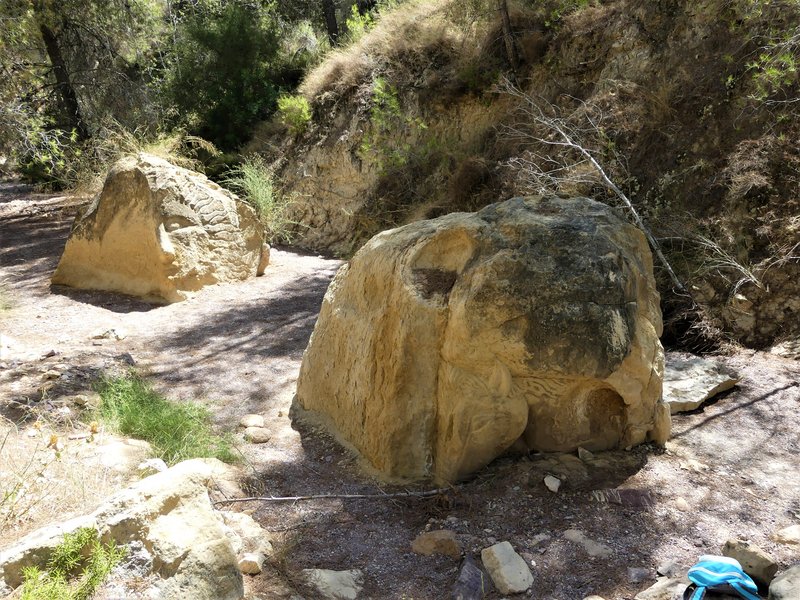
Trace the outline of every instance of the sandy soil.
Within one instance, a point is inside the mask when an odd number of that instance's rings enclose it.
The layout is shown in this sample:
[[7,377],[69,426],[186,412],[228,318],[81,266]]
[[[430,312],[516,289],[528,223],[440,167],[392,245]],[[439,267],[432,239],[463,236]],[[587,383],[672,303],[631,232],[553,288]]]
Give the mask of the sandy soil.
[[[460,561],[442,556],[424,557],[411,552],[410,543],[424,529],[453,529],[466,553],[476,553],[493,542],[508,540],[531,565],[535,581],[528,598],[571,600],[597,593],[608,600],[628,599],[655,582],[656,568],[669,561],[688,567],[703,553],[719,553],[726,540],[737,536],[753,540],[785,567],[800,559],[800,546],[778,545],[769,537],[777,530],[800,522],[800,363],[744,350],[720,360],[741,373],[741,384],[699,410],[674,418],[674,434],[666,449],[644,446],[628,451],[601,453],[583,462],[574,456],[533,455],[501,458],[464,484],[432,498],[365,500],[318,500],[289,503],[249,502],[236,507],[249,512],[276,536],[276,556],[264,574],[247,580],[248,598],[314,597],[300,582],[299,571],[305,568],[360,569],[364,572],[364,598],[447,598],[457,577]],[[0,416],[24,427],[31,415],[54,415],[52,422],[65,429],[85,430],[80,413],[60,421],[54,417],[69,396],[86,389],[101,372],[136,367],[172,398],[206,400],[213,408],[219,429],[234,431],[242,414],[264,414],[273,439],[261,446],[241,442],[245,488],[258,496],[398,491],[369,478],[356,460],[324,433],[289,422],[288,411],[300,362],[326,288],[340,262],[276,249],[266,275],[243,283],[207,288],[188,301],[158,308],[124,296],[51,287],[49,281],[78,208],[78,200],[33,194],[24,187],[0,183],[0,288],[10,307],[0,311]],[[563,534],[572,528],[609,547],[610,556],[594,558]],[[640,489],[622,504],[604,500],[597,490]],[[548,472],[565,480],[555,495],[541,482]],[[646,568],[645,580],[632,582],[629,567]]]

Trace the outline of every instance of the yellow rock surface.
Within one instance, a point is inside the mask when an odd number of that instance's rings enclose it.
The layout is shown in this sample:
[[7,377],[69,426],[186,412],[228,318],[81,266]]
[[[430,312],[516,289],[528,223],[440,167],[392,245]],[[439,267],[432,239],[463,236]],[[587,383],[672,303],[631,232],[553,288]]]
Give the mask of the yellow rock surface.
[[481,468],[519,440],[532,449],[547,451],[598,450],[630,446],[652,439],[663,443],[669,436],[669,411],[660,403],[663,372],[659,300],[652,272],[652,259],[643,234],[604,205],[587,199],[515,199],[472,213],[458,213],[381,233],[368,242],[337,275],[327,292],[317,324],[303,359],[294,406],[296,416],[321,420],[386,476],[453,482]]

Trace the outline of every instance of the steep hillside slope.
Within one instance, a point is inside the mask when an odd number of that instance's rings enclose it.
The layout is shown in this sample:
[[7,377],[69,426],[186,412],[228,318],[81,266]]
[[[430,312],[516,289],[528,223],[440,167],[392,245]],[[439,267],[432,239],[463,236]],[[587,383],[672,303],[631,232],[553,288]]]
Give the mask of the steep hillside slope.
[[[513,69],[507,60],[500,20],[492,2],[405,2],[380,20],[374,30],[350,47],[333,54],[306,78],[301,91],[313,108],[313,120],[303,133],[293,136],[266,126],[251,147],[270,155],[285,192],[292,198],[299,245],[347,255],[377,231],[412,220],[476,208],[517,194],[542,192],[590,196],[613,204],[618,201],[577,150],[556,145],[556,126],[566,127],[578,144],[589,151],[615,183],[628,194],[658,238],[673,266],[704,310],[702,321],[682,322],[673,318],[671,334],[698,344],[729,338],[760,348],[800,336],[800,175],[798,63],[800,56],[800,2],[745,0],[637,0],[518,2],[512,5],[511,20],[518,63]],[[662,292],[668,313],[677,299],[663,277]]]

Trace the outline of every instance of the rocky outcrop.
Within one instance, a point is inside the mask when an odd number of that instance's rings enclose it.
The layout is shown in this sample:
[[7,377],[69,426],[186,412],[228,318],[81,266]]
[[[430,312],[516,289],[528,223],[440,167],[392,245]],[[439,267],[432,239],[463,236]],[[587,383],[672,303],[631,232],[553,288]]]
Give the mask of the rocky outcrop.
[[[142,480],[109,498],[92,514],[34,532],[0,554],[0,587],[15,588],[22,583],[24,567],[33,565],[44,566],[53,550],[66,534],[85,527],[96,528],[103,543],[112,542],[135,549],[138,567],[146,567],[136,572],[136,577],[149,579],[152,589],[147,597],[222,600],[237,600],[243,596],[243,582],[238,563],[250,553],[261,557],[272,550],[265,533],[249,516],[216,512],[209,497],[210,489],[220,484],[225,488],[231,478],[230,468],[214,459],[196,459],[181,463],[165,471]],[[113,583],[114,597],[130,597],[126,591],[124,575],[117,574]]]
[[519,440],[531,448],[546,451],[597,450],[635,445],[651,438],[663,443],[669,435],[669,411],[660,401],[663,364],[659,299],[653,279],[651,257],[644,236],[604,205],[587,199],[518,198],[471,213],[457,213],[375,235],[339,272],[327,292],[319,318],[303,360],[294,406],[295,415],[320,418],[387,476],[454,481],[482,467]]
[[268,256],[268,248],[264,243],[263,229],[252,208],[202,175],[173,165],[157,157],[141,154],[120,160],[109,172],[102,191],[83,215],[77,218],[51,283],[85,289],[115,291],[157,301],[173,302],[185,299],[187,293],[213,283],[243,280],[261,273],[265,267],[263,258]]

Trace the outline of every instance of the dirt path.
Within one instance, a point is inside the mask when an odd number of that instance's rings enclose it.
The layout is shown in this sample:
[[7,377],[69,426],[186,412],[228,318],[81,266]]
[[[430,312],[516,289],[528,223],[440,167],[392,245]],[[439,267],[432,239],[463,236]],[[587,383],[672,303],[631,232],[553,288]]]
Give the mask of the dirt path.
[[[410,541],[424,529],[453,529],[466,552],[478,552],[495,541],[509,540],[531,565],[535,578],[531,599],[573,600],[597,593],[608,600],[629,598],[655,582],[656,568],[668,560],[689,566],[702,553],[717,553],[730,536],[746,537],[761,546],[785,566],[798,560],[800,547],[777,544],[769,537],[777,530],[800,522],[800,363],[763,354],[744,352],[724,360],[743,374],[741,385],[697,412],[675,417],[674,435],[665,452],[648,446],[603,454],[584,462],[573,456],[503,457],[472,480],[440,498],[390,501],[324,500],[291,504],[240,504],[276,536],[277,554],[268,572],[247,581],[249,598],[314,597],[297,582],[302,568],[362,569],[365,598],[445,598],[457,576],[459,561],[445,557],[425,557],[410,552]],[[234,430],[241,415],[254,412],[265,416],[273,438],[264,445],[242,444],[248,488],[253,492],[282,495],[377,491],[377,484],[362,474],[357,461],[321,432],[292,428],[288,413],[298,369],[326,287],[340,262],[276,250],[266,276],[243,283],[206,288],[189,301],[158,308],[118,295],[51,288],[49,282],[78,206],[73,199],[31,194],[24,188],[3,183],[0,187],[0,284],[12,308],[0,311],[0,415],[18,421],[29,407],[58,406],[59,397],[87,388],[100,371],[134,365],[170,397],[210,401],[221,429]],[[642,490],[645,500],[620,504],[598,501],[591,492],[615,488]],[[609,548],[609,556],[594,558],[563,534],[573,528]],[[559,494],[550,493],[541,482],[547,472],[566,479]],[[647,569],[644,581],[631,581],[629,566]],[[43,380],[48,371],[58,376]]]

